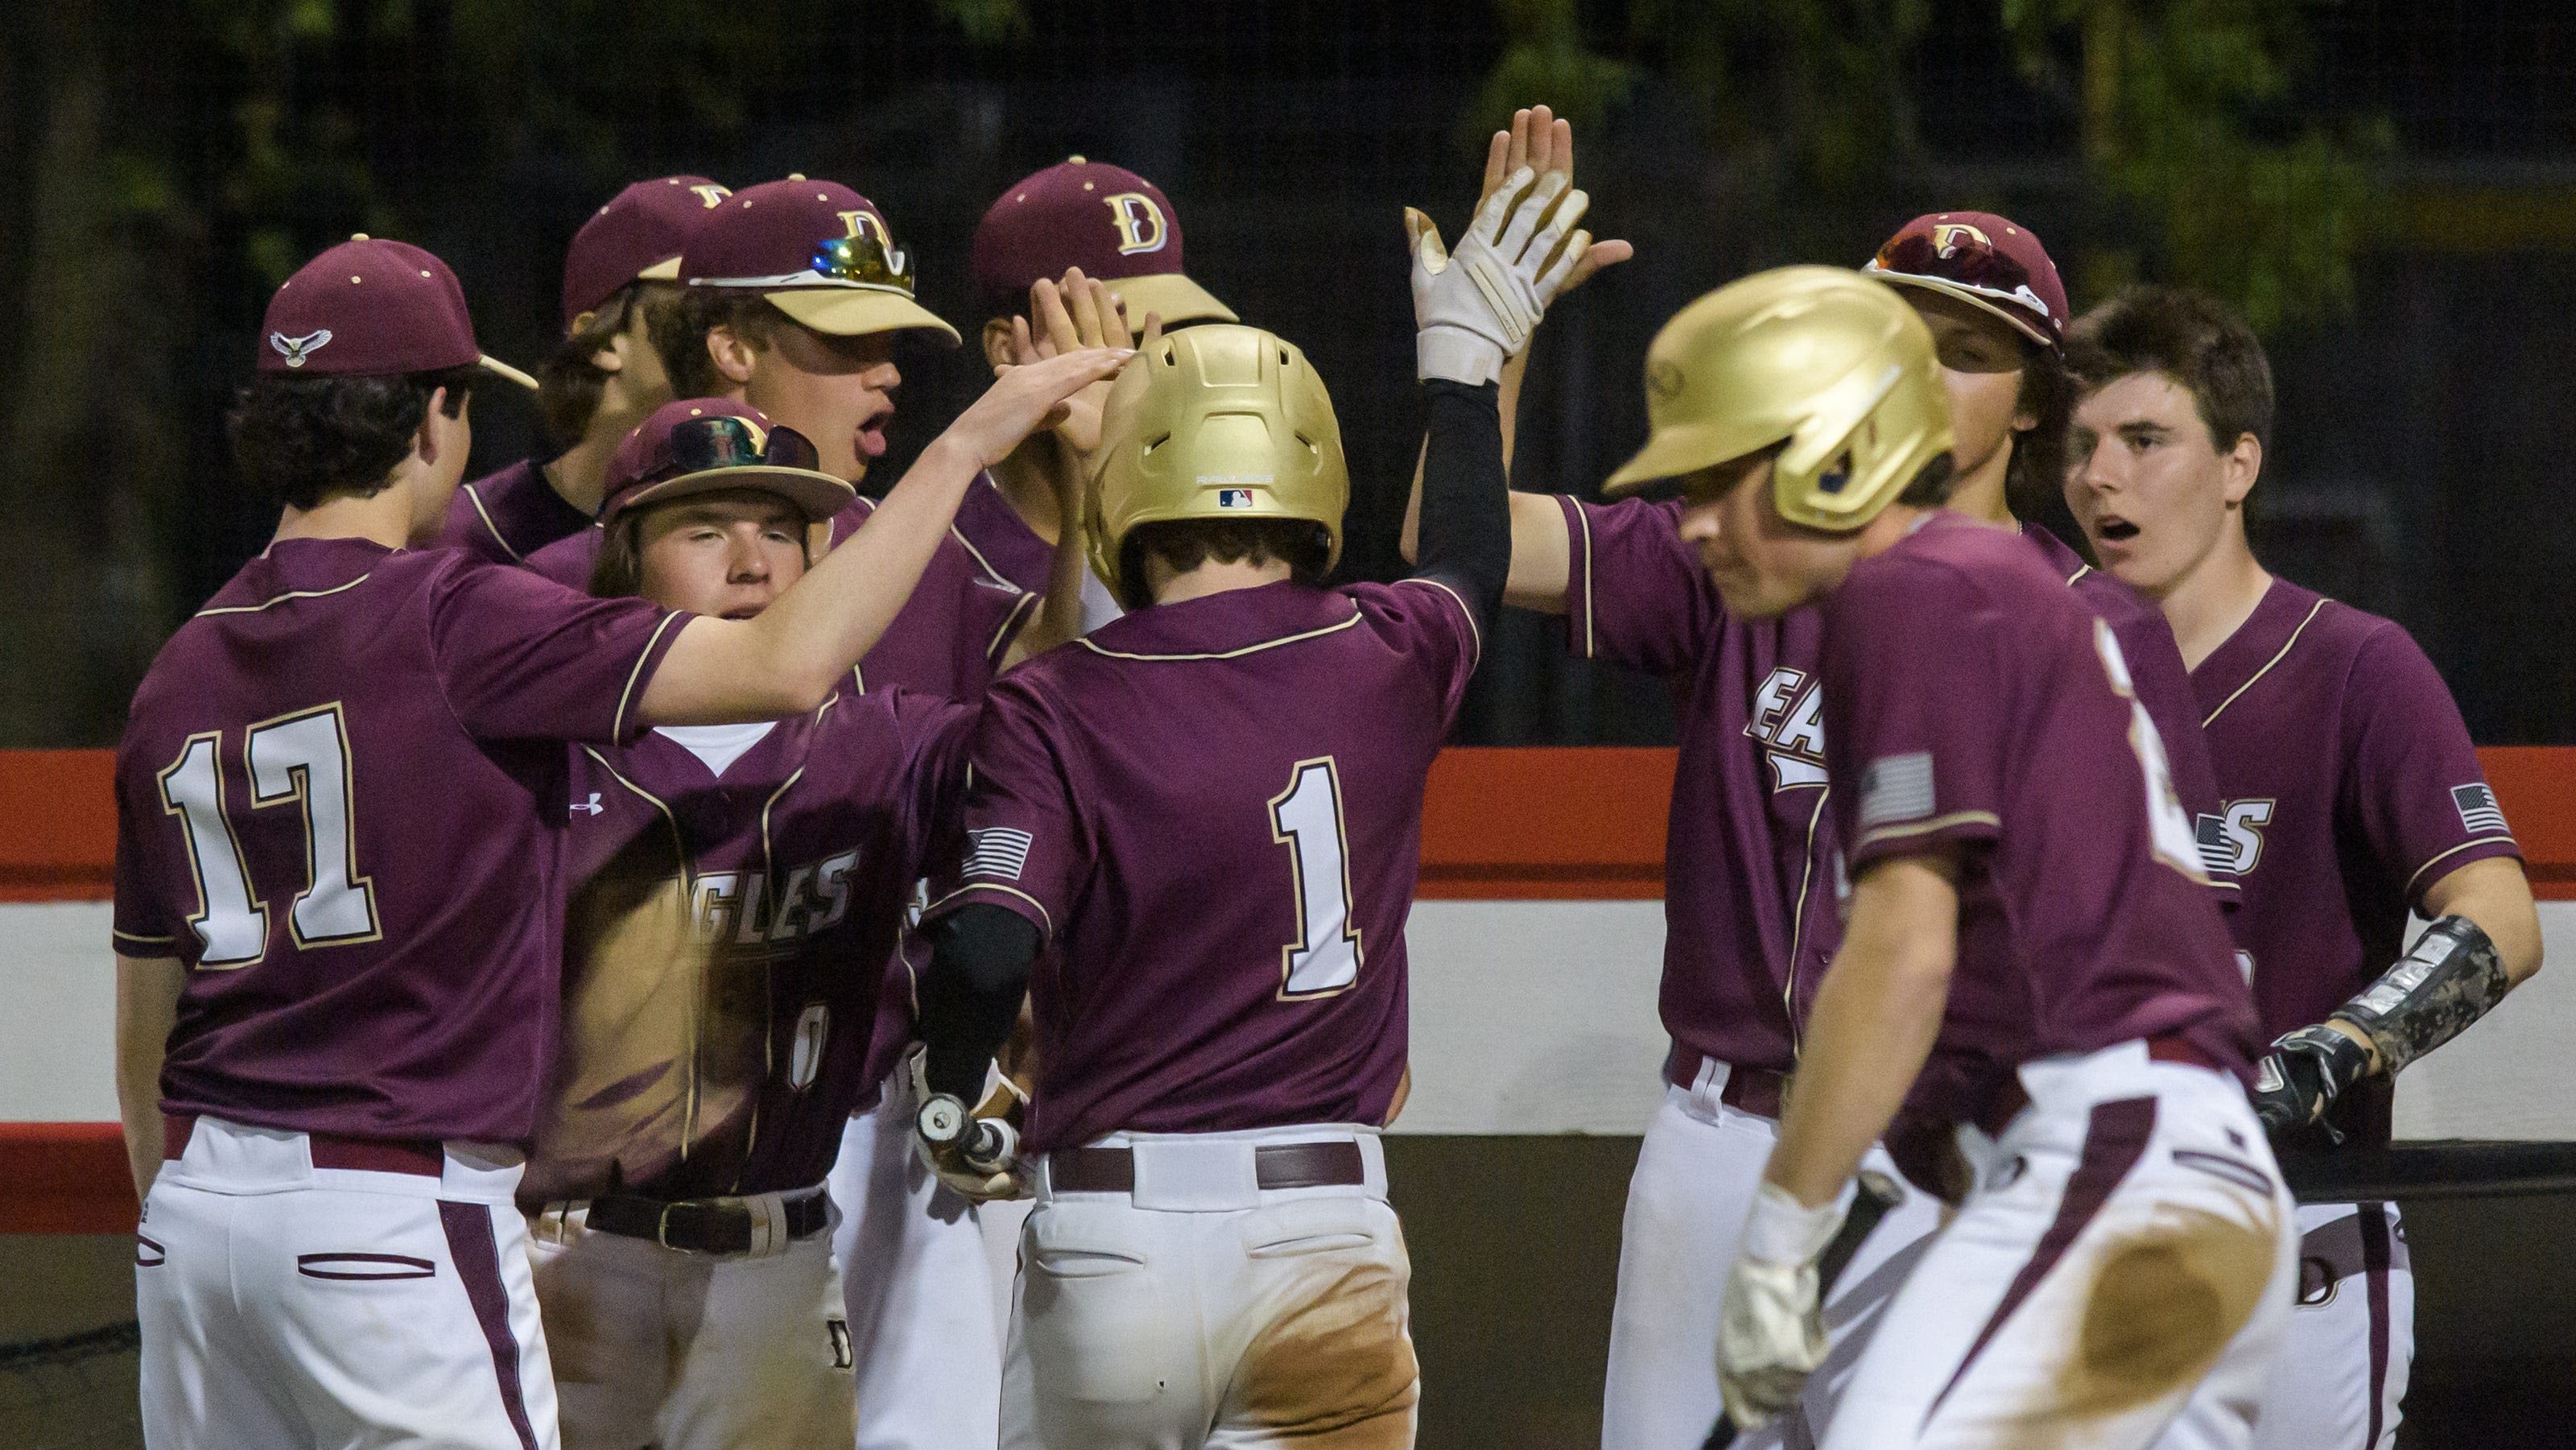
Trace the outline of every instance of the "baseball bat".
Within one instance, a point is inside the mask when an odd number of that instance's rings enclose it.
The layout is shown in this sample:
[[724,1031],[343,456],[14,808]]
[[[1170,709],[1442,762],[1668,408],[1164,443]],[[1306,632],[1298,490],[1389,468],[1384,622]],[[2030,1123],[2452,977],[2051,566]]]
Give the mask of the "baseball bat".
[[[1828,1299],[1835,1285],[1872,1231],[1901,1200],[1904,1191],[1878,1172],[1865,1171],[1858,1176],[1854,1200],[1842,1224],[1819,1258],[1819,1306]],[[1701,1450],[1729,1450],[1739,1432],[1722,1407]]]

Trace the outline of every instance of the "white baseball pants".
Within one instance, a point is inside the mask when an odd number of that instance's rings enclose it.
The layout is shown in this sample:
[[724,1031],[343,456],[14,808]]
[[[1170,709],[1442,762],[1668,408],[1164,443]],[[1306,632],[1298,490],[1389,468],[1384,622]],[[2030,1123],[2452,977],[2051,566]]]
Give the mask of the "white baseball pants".
[[914,1111],[907,1072],[900,1067],[886,1080],[879,1106],[850,1120],[828,1184],[841,1216],[834,1241],[856,1366],[856,1444],[860,1450],[992,1450],[997,1442],[1007,1281],[996,1287],[976,1209],[933,1177],[912,1147]]
[[[1039,1200],[1022,1234],[1021,1271],[1004,1379],[1001,1443],[1009,1450],[1232,1450],[1293,1445],[1302,1450],[1400,1450],[1413,1444],[1419,1372],[1409,1335],[1409,1265],[1397,1216],[1385,1200],[1385,1170],[1375,1130],[1336,1125],[1188,1135],[1112,1135],[1097,1144],[1134,1150],[1136,1188],[1129,1192],[1054,1192],[1038,1159]],[[1286,1190],[1257,1189],[1253,1156],[1259,1144],[1357,1141],[1366,1167],[1364,1184]]]
[[[642,1239],[590,1230],[580,1205],[552,1206],[531,1223],[531,1263],[554,1365],[565,1450],[724,1450],[773,1445],[820,1446],[847,1443],[853,1431],[851,1354],[828,1231],[738,1254],[686,1254]],[[803,1195],[760,1195],[781,1201]]]
[[2219,1072],[2149,1060],[2144,1044],[2132,1042],[2089,1055],[2024,1064],[2020,1076],[2032,1102],[1994,1141],[1970,1128],[1959,1134],[1976,1186],[1924,1254],[1884,1315],[1825,1433],[1824,1450],[2047,1444],[2060,1450],[2123,1450],[2155,1444],[2189,1399],[2210,1410],[2208,1446],[2242,1450],[2251,1443],[2255,1410],[2288,1328],[2297,1273],[2296,1214],[2241,1085]]
[[[2297,1306],[2290,1316],[2286,1341],[2262,1397],[2252,1445],[2258,1450],[2393,1450],[2413,1349],[2413,1279],[2396,1204],[2304,1204],[2296,1211],[2301,1236]],[[2228,1442],[2210,1433],[2208,1408],[2198,1396],[2159,1444],[2159,1450],[2200,1450]]]
[[[1692,1087],[1670,1086],[1644,1137],[1626,1202],[1604,1398],[1603,1450],[1701,1450],[1721,1410],[1714,1360],[1721,1300],[1750,1204],[1778,1135],[1777,1121],[1720,1102],[1730,1066],[1704,1058]],[[1846,1268],[1829,1299],[1826,1317],[1837,1351],[1811,1385],[1805,1414],[1809,1427],[1820,1430],[1836,1384],[1848,1374],[1868,1329],[1940,1219],[1938,1200],[1910,1189]],[[1782,1442],[1789,1426],[1778,1421],[1735,1442],[1746,1450]],[[1868,1165],[1897,1177],[1884,1153],[1874,1149]]]
[[554,1450],[558,1443],[554,1385],[528,1264],[523,1221],[511,1201],[521,1171],[516,1153],[450,1144],[441,1175],[315,1168],[306,1136],[198,1118],[182,1157],[164,1165],[148,1196],[137,1238],[137,1310],[141,1328],[141,1409],[151,1450],[232,1450],[246,1446],[349,1450],[399,1446],[470,1450]]

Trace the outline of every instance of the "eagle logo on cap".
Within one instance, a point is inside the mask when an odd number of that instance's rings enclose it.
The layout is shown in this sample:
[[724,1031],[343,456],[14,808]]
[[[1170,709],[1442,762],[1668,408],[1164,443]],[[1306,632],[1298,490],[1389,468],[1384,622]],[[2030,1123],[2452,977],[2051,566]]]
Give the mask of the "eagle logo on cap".
[[296,339],[287,337],[281,332],[272,332],[268,340],[272,348],[280,354],[288,368],[299,368],[305,365],[310,355],[331,341],[334,334],[328,329],[319,329]]

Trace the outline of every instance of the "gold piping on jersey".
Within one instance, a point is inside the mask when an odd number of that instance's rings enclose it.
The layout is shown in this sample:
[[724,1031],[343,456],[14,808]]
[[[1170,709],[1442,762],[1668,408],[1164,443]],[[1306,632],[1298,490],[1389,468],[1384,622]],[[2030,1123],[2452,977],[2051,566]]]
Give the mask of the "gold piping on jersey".
[[624,724],[631,699],[643,665],[651,656],[665,631],[682,616],[678,611],[667,612],[638,655],[627,682],[621,693],[612,724],[612,737],[620,744],[624,743]]
[[292,591],[275,596],[256,605],[213,607],[202,609],[194,617],[262,612],[280,603],[300,599],[327,597],[356,587],[371,578],[371,571],[343,584],[326,589]]
[[2277,653],[2205,717],[2202,723],[2204,730],[2227,708],[2285,658],[2299,640],[2308,624],[2314,619],[2328,600],[2322,596],[2293,631]]
[[1472,649],[1471,668],[1481,663],[1481,631],[1476,622],[1474,613],[1465,600],[1455,589],[1433,577],[1415,575],[1396,580],[1395,584],[1422,584],[1440,589],[1456,601],[1469,628]]
[[1583,654],[1586,659],[1595,658],[1594,560],[1587,510],[1578,502],[1571,502],[1571,510],[1580,528],[1583,554],[1583,619],[1584,637]]
[[1027,893],[1005,885],[987,882],[969,882],[929,905],[922,914],[925,919],[947,904],[973,891],[994,891],[1010,895],[1028,903],[1037,910],[1044,921],[1043,931],[1046,936],[1053,937],[1052,917],[1043,903]]
[[1032,606],[1042,602],[1045,596],[1019,590],[1019,598],[996,631],[985,652],[988,663],[999,661],[1022,623],[1022,617]]
[[2436,864],[2460,852],[2479,846],[2499,843],[2518,848],[2518,843],[2509,833],[2500,835],[2492,834],[2477,837],[2448,849],[2428,859],[2410,876],[2405,888],[2406,897],[2412,898],[2415,884]]
[[111,934],[114,939],[150,945],[175,945],[177,939],[175,935],[150,935],[126,932],[112,927]]
[[1880,841],[1900,839],[1921,835],[1960,825],[1979,824],[2000,827],[1999,817],[1992,812],[1972,811],[1955,812],[1918,821],[1880,827],[1864,832],[1854,849],[1862,849]]
[[1355,604],[1353,614],[1344,621],[1312,630],[1223,652],[1178,654],[1148,654],[1117,651],[1100,647],[1086,635],[1075,642],[1105,657],[1142,661],[1210,661],[1231,659],[1339,632],[1361,623],[1361,616]]
[[[678,886],[683,904],[694,904],[694,884],[697,874],[694,858],[669,806],[617,770],[596,748],[586,744],[581,749],[623,787],[654,806],[671,832],[676,856],[682,873]],[[687,1164],[695,1137],[703,1064],[697,1059],[702,1043],[702,1024],[698,1021],[699,993],[688,993],[689,1021],[684,1025],[691,1045],[687,1089],[678,1145],[679,1163]]]
[[490,516],[474,485],[468,482],[463,487],[463,491],[494,541],[513,562],[524,563],[524,559],[509,543]]
[[1794,1000],[1799,954],[1802,947],[1804,912],[1812,881],[1814,860],[1813,851],[1817,828],[1830,793],[1830,784],[1819,793],[1808,824],[1800,887],[1792,921],[1792,938],[1783,1000],[1790,1031],[1793,1061],[1799,1056],[1802,1046]]

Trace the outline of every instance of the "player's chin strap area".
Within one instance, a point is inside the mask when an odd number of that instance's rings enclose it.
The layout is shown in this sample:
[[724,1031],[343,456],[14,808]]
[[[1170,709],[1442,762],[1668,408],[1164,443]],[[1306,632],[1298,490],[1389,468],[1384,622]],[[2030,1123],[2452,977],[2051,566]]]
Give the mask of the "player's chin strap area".
[[[2494,944],[2481,928],[2465,917],[2451,914],[2432,924],[2414,946],[2368,989],[2331,1014],[2329,1021],[2350,1024],[2369,1039],[2390,1076],[2459,1034],[2485,1014],[2505,995],[2510,983]],[[2254,1099],[2266,1125],[2278,1129],[2320,1119],[2338,1097],[2370,1072],[2370,1053],[2346,1035],[2323,1023],[2283,1035],[2260,1066]]]

